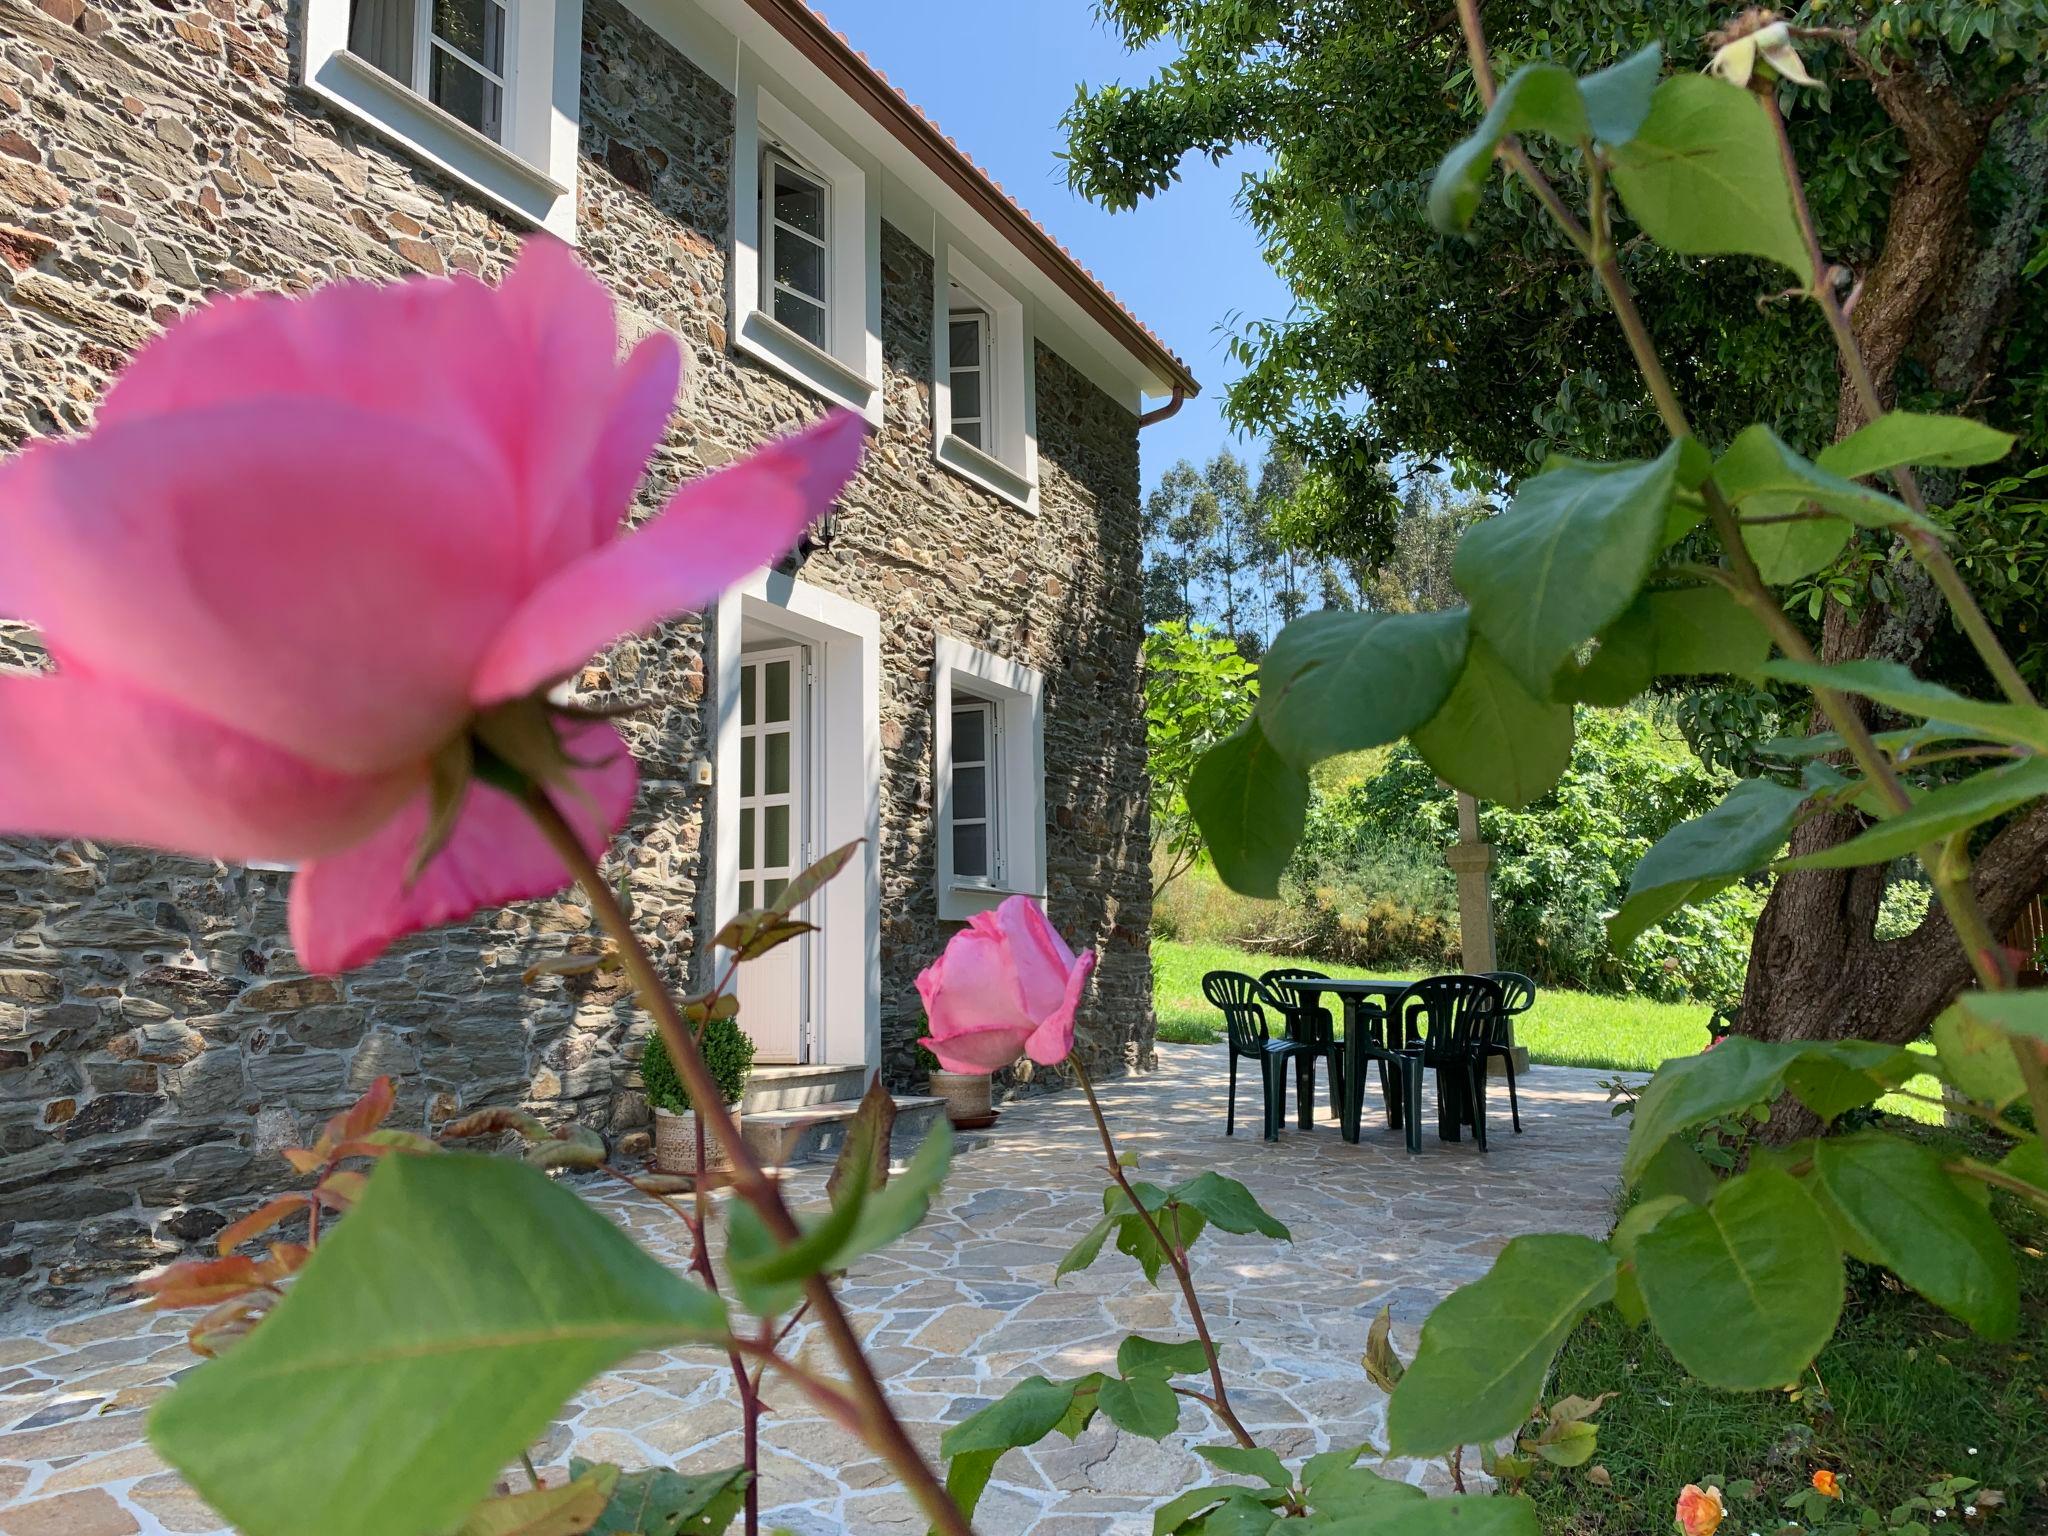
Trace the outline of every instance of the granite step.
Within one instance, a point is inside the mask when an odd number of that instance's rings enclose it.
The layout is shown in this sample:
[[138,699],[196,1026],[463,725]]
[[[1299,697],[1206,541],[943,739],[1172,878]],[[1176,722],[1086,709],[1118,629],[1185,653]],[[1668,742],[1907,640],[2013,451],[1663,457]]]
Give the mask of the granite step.
[[869,1070],[859,1063],[792,1065],[757,1064],[751,1072],[741,1106],[743,1117],[766,1111],[795,1109],[849,1099],[858,1100],[869,1080]]
[[[860,1103],[858,1097],[786,1108],[743,1111],[741,1126],[744,1138],[765,1165],[781,1168],[837,1155]],[[944,1100],[928,1096],[894,1096],[897,1113],[891,1143],[892,1160],[899,1162],[911,1155],[944,1113]]]

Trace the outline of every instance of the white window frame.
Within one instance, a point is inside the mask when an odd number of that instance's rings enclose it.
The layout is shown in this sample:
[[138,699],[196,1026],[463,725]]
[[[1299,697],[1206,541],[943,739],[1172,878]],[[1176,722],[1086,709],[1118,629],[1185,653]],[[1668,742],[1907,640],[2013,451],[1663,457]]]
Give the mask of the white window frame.
[[[833,330],[833,212],[831,183],[778,148],[764,150],[760,186],[760,203],[762,306],[779,326],[783,324],[774,314],[774,295],[779,290],[821,310],[821,331],[829,341]],[[820,194],[822,239],[814,239],[800,230],[784,225],[773,216],[773,187],[777,169],[817,188]],[[821,293],[812,295],[776,279],[775,246],[779,233],[820,249]]]
[[[580,99],[582,0],[506,0],[500,137],[493,139],[348,49],[351,0],[305,0],[305,44],[300,84],[329,105],[446,174],[513,217],[573,241],[575,229],[578,124]],[[431,0],[418,0],[414,65],[416,75],[431,64]]]
[[[1038,505],[1038,465],[1033,326],[1025,302],[994,276],[995,266],[977,260],[949,237],[939,241],[935,270],[933,366],[932,370],[934,457],[939,464],[1025,510],[1036,513]],[[986,316],[981,445],[972,443],[953,432],[949,328],[955,313],[974,309]]]
[[[880,426],[883,413],[883,356],[880,332],[880,176],[861,161],[857,145],[840,141],[764,89],[751,56],[742,55],[736,101],[733,177],[734,245],[731,264],[731,349]],[[776,159],[826,188],[826,344],[821,347],[776,319],[770,307],[773,223],[766,215],[765,175]]]
[[949,812],[948,826],[953,846],[957,850],[959,828],[974,823],[985,827],[985,869],[980,875],[956,869],[954,878],[959,885],[978,885],[1001,890],[1006,872],[1004,856],[1008,833],[1001,796],[1003,731],[1001,706],[995,701],[955,694],[948,713],[949,734],[957,738],[951,727],[963,713],[982,716],[983,757],[966,763],[949,751],[947,765],[949,806],[955,800],[958,774],[963,767],[976,767],[983,771],[985,789],[982,816],[975,818],[963,817],[954,806]]
[[[1000,417],[996,376],[993,364],[995,350],[992,320],[985,308],[974,307],[955,307],[949,311],[945,333],[945,356],[943,366],[948,386],[948,408],[947,431],[970,447],[980,448],[992,438],[995,424]],[[960,431],[964,418],[952,408],[952,396],[956,378],[963,373],[975,373],[979,382],[980,412],[971,419],[981,443],[967,437]],[[954,328],[970,323],[976,331],[976,359],[971,367],[963,367],[952,359],[952,339]]]
[[[1012,893],[1046,898],[1046,829],[1043,673],[943,634],[936,636],[934,662],[934,789],[937,899],[941,919],[960,920],[993,908]],[[989,877],[962,876],[953,862],[953,712],[971,704],[985,705],[994,717],[988,739],[994,750],[988,788],[991,868]]]

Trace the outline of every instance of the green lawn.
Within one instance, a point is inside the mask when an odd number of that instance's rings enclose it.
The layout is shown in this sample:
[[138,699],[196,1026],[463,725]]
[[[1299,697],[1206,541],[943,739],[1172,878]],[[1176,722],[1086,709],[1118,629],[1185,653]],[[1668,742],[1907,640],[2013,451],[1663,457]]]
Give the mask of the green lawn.
[[[1710,1006],[1703,1003],[1667,1004],[1542,988],[1533,1009],[1517,1021],[1517,1039],[1538,1063],[1650,1072],[1669,1057],[1694,1054],[1706,1044]],[[1221,1014],[1200,995],[1201,976],[1209,970],[1228,969],[1256,974],[1281,965],[1303,963],[1216,944],[1154,941],[1155,1003],[1161,1040],[1202,1043],[1221,1039]],[[1362,976],[1369,973],[1357,968],[1316,962],[1313,967],[1335,976]],[[1403,980],[1421,973],[1394,973]]]
[[[1607,1470],[1605,1487],[1572,1473],[1537,1479],[1532,1488],[1547,1536],[1650,1536],[1671,1531],[1674,1501],[1683,1485],[1756,1480],[1757,1490],[1729,1507],[1725,1536],[1778,1530],[1780,1502],[1823,1466],[1842,1475],[1854,1501],[1887,1511],[1940,1478],[1966,1477],[2004,1494],[2004,1504],[1972,1521],[1957,1508],[1931,1528],[2010,1536],[2048,1531],[2048,1379],[2039,1345],[2048,1323],[2048,1226],[2037,1212],[1999,1194],[1994,1207],[2012,1235],[2021,1281],[2022,1321],[2016,1345],[1990,1343],[1874,1270],[1853,1262],[1841,1329],[1794,1392],[1725,1393],[1690,1379],[1649,1331],[1628,1327],[1609,1306],[1589,1315],[1564,1346],[1546,1396],[1617,1394],[1599,1413],[1597,1463]],[[1937,1145],[1996,1157],[1996,1149],[1932,1128],[1921,1132]]]

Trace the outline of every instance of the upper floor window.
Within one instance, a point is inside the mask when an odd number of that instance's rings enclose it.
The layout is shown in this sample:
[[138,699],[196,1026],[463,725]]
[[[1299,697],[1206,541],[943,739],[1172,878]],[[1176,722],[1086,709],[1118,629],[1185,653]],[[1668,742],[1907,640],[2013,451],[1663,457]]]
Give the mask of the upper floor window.
[[776,320],[818,348],[829,349],[830,334],[829,243],[829,187],[772,150],[764,157],[762,209],[764,302]]
[[878,171],[855,144],[768,94],[743,54],[736,112],[732,285],[733,350],[879,425],[883,411]]
[[566,237],[574,232],[582,0],[304,0],[306,23],[303,82],[314,94],[475,191],[497,206]]
[[933,386],[934,453],[939,463],[1022,508],[1035,510],[1037,497],[1037,457],[1033,382],[1028,364],[1032,354],[1031,328],[1024,301],[958,248],[942,242],[936,266],[937,312]]
[[993,412],[992,328],[988,312],[978,309],[956,309],[951,312],[948,331],[948,364],[950,393],[950,428],[953,436],[985,451],[989,442],[987,429]]
[[348,48],[371,64],[495,142],[503,143],[506,85],[507,6],[498,0],[352,0]]

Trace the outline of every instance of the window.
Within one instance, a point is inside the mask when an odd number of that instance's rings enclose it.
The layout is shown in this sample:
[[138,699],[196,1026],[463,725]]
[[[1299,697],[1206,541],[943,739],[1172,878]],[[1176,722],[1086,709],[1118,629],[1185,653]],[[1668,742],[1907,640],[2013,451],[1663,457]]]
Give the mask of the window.
[[942,243],[936,262],[936,306],[933,393],[934,456],[942,466],[1028,511],[1037,506],[1037,457],[1034,384],[1028,364],[1035,348],[1024,302],[956,247]]
[[881,316],[879,174],[862,146],[769,95],[743,52],[736,106],[730,346],[734,352],[767,367],[825,399],[858,412],[878,426],[883,412]]
[[986,426],[993,413],[992,341],[989,314],[980,310],[953,310],[949,321],[948,360],[950,399],[950,430],[953,435],[979,449],[988,447]]
[[502,0],[351,0],[349,50],[492,140],[503,142],[507,13]]
[[941,634],[936,640],[934,760],[938,902],[941,919],[957,920],[994,907],[1010,893],[1045,895],[1045,833],[1043,679],[1039,671]]
[[776,320],[821,350],[829,347],[828,241],[829,193],[825,183],[801,170],[779,154],[770,151],[763,159],[762,196],[764,303]]
[[306,23],[303,82],[313,93],[515,216],[573,239],[582,0],[304,0]]
[[1000,886],[1003,878],[1003,830],[997,811],[1001,803],[996,780],[999,770],[999,711],[993,703],[962,698],[953,704],[951,720],[951,819],[953,872],[956,880]]

